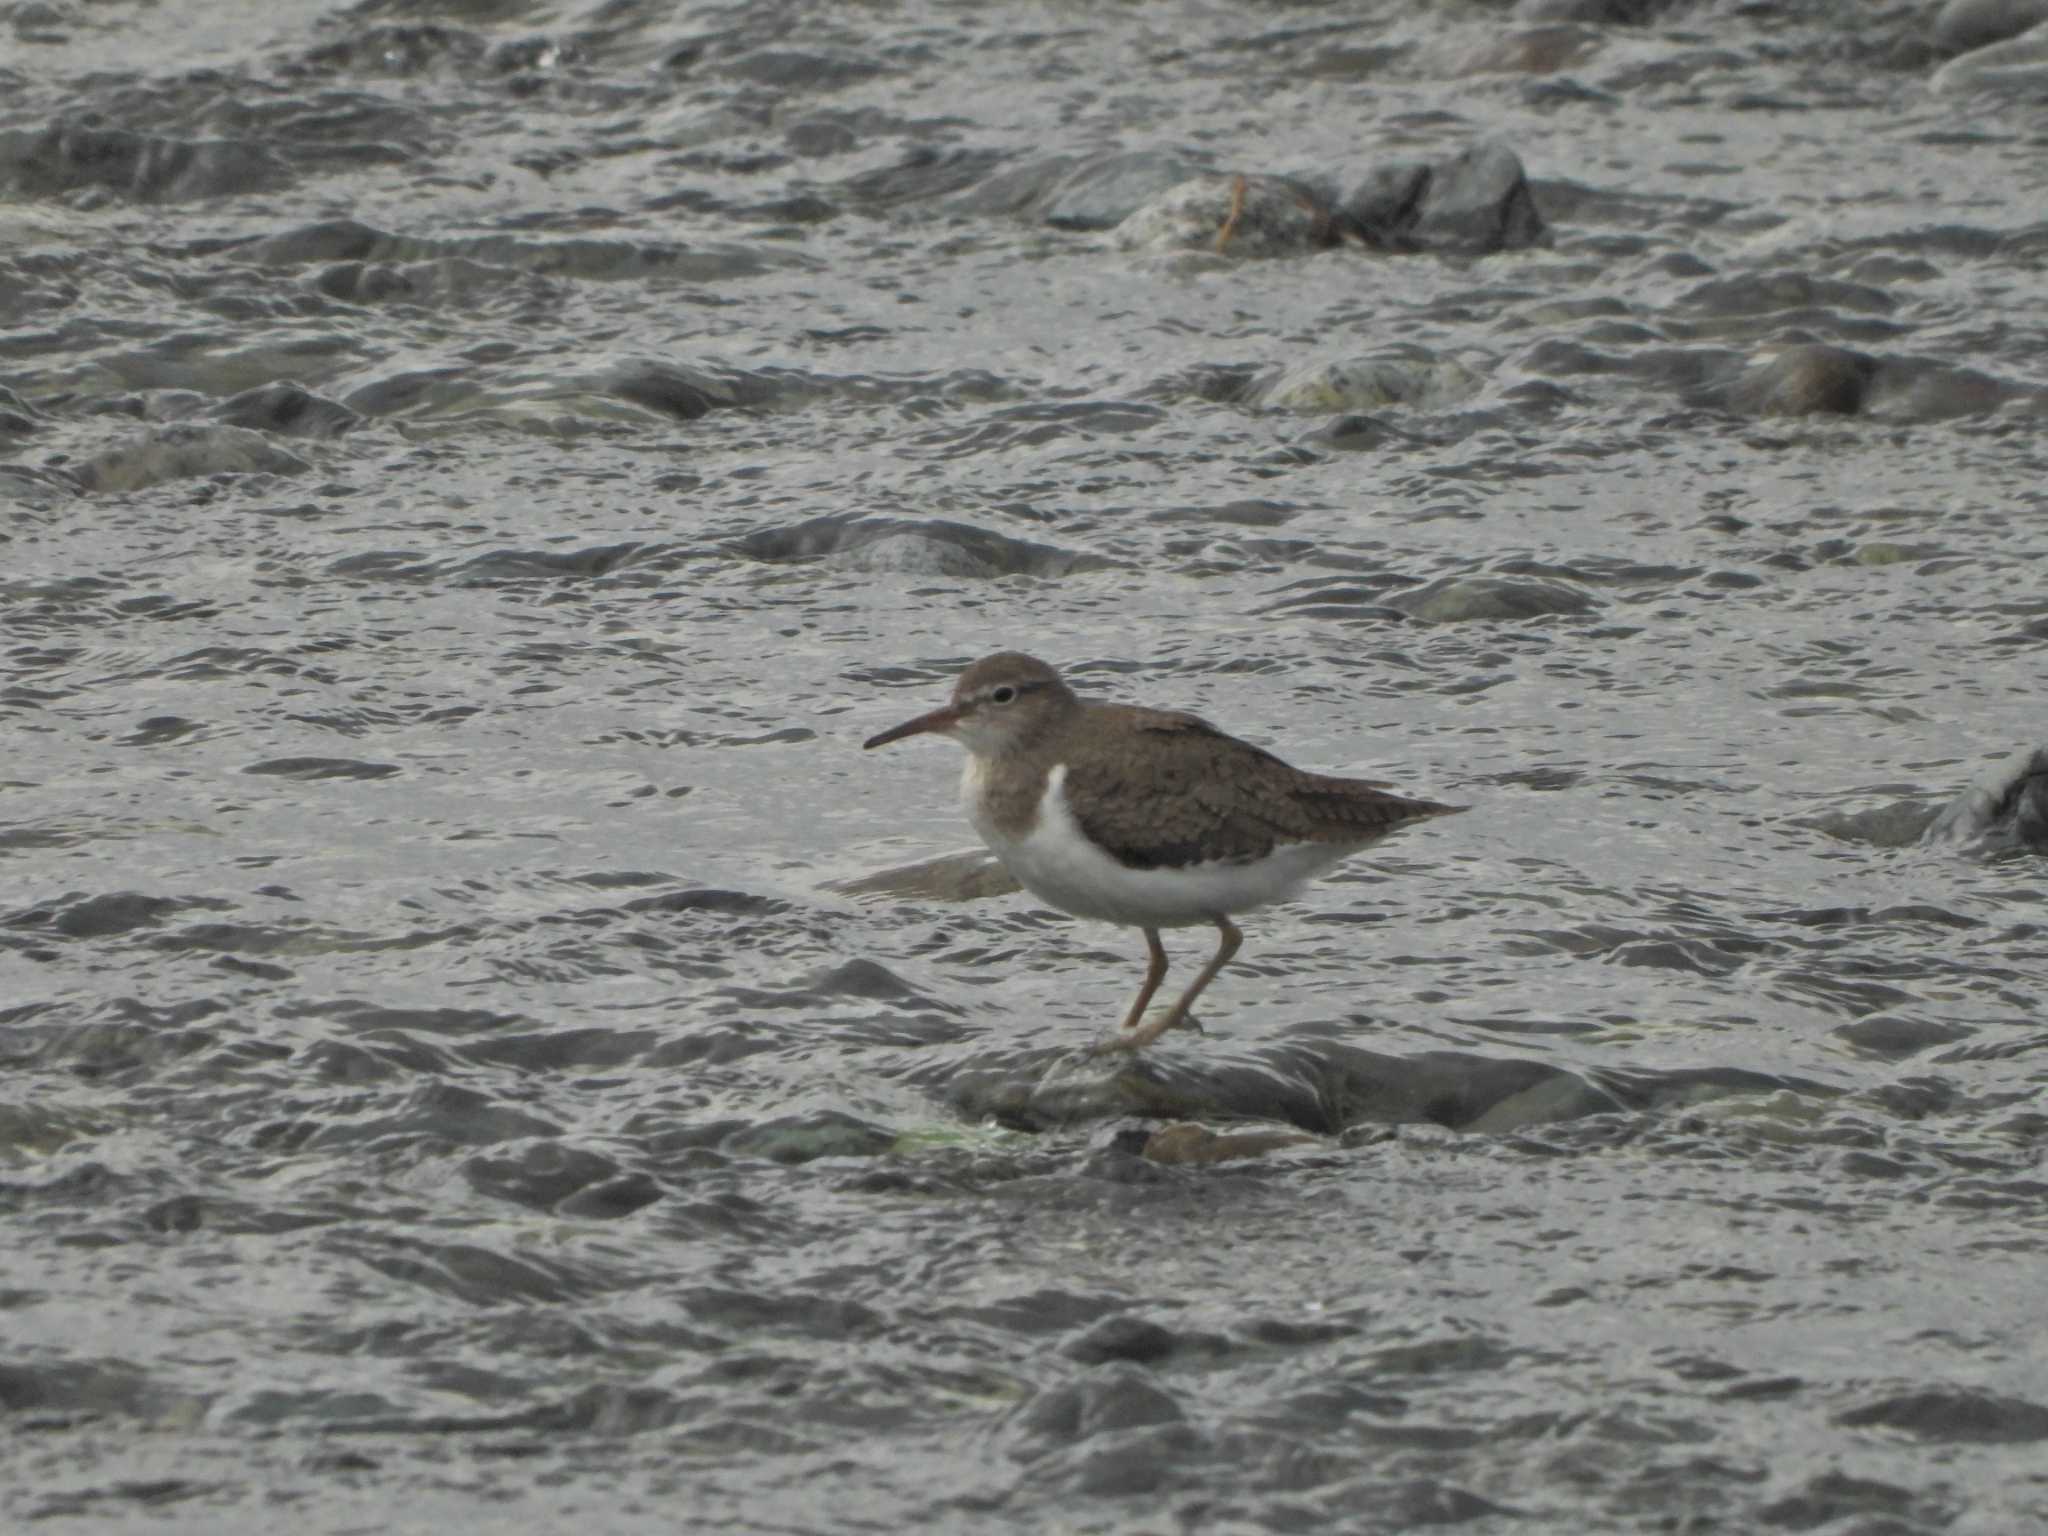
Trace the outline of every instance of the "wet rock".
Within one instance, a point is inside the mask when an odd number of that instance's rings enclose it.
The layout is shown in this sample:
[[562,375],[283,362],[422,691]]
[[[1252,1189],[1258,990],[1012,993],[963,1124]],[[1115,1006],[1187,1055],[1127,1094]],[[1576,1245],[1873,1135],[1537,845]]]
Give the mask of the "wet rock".
[[1598,1089],[1578,1079],[1563,1074],[1539,1080],[1518,1091],[1504,1095],[1460,1128],[1471,1133],[1495,1135],[1571,1120],[1603,1112],[1608,1097]]
[[829,514],[796,524],[760,530],[733,542],[728,548],[745,557],[770,562],[820,562],[851,571],[965,579],[988,579],[1023,574],[1052,578],[1105,567],[1109,562],[945,519],[909,519]]
[[754,83],[786,90],[833,90],[856,84],[887,72],[880,60],[845,50],[768,48],[739,55],[724,62],[725,72]]
[[303,55],[302,67],[309,72],[405,77],[445,68],[471,68],[485,56],[485,41],[475,32],[438,24],[400,24],[371,25],[342,39],[313,48]]
[[1899,299],[1882,287],[1835,278],[1818,278],[1799,270],[1773,270],[1707,280],[1688,291],[1680,301],[1683,308],[1709,318],[1745,320],[1761,316],[1780,316],[1788,312],[1806,312],[1833,318],[1844,312],[1868,315],[1889,315],[1898,308]]
[[662,1188],[650,1175],[640,1172],[630,1172],[583,1189],[562,1200],[555,1208],[556,1214],[577,1219],[610,1220],[629,1215],[663,1198]]
[[2028,402],[2038,409],[2044,400],[2038,388],[1993,377],[1973,368],[1919,358],[1897,356],[1882,358],[1865,407],[1866,414],[1892,420],[1927,422],[1988,414],[2012,402]]
[[1021,1409],[1014,1423],[1029,1443],[1024,1454],[1035,1454],[1056,1446],[1074,1444],[1100,1434],[1137,1427],[1183,1423],[1185,1415],[1172,1395],[1159,1385],[1150,1372],[1138,1366],[1117,1361],[1038,1394]]
[[61,123],[42,130],[0,130],[0,188],[25,196],[55,197],[90,189],[112,192],[139,202],[177,201],[254,192],[281,186],[290,179],[286,166],[267,148],[258,144],[219,140],[185,141],[122,130]]
[[837,217],[840,211],[836,204],[812,194],[798,193],[788,196],[742,205],[733,210],[736,217],[789,226],[826,223]]
[[929,1005],[930,1001],[922,992],[883,966],[862,957],[806,974],[800,982],[801,990],[813,996],[835,996],[907,1004]]
[[0,434],[21,435],[34,431],[37,426],[38,413],[11,388],[0,384]]
[[636,913],[658,913],[672,915],[707,913],[722,917],[754,919],[777,915],[787,910],[787,903],[746,891],[699,886],[631,900],[623,904],[625,910]]
[[180,1194],[155,1203],[141,1214],[142,1223],[152,1231],[167,1233],[187,1233],[196,1231],[208,1223],[209,1203],[194,1195]]
[[1432,411],[1463,402],[1478,392],[1483,380],[1456,360],[1422,354],[1353,358],[1304,364],[1247,390],[1247,403],[1306,413],[1358,412],[1399,404]]
[[1835,1422],[1852,1427],[1879,1426],[1908,1434],[1923,1441],[1989,1444],[2020,1444],[2048,1440],[2048,1408],[2028,1400],[1966,1390],[1927,1390],[1883,1399],[1839,1413]]
[[1436,163],[1401,162],[1372,170],[1341,201],[1316,182],[1283,176],[1206,174],[1177,185],[1135,210],[1117,226],[1111,238],[1120,249],[1145,251],[1202,250],[1232,259],[1303,255],[1349,240],[1378,249],[1479,254],[1537,244],[1546,233],[1519,159],[1505,143],[1489,139]]
[[1089,1365],[1116,1360],[1127,1361],[1137,1364],[1152,1364],[1171,1356],[1176,1346],[1176,1335],[1169,1329],[1126,1313],[1118,1313],[1099,1320],[1062,1344],[1060,1354]]
[[332,219],[298,227],[255,240],[245,247],[242,254],[248,259],[265,264],[287,266],[342,261],[366,261],[390,252],[401,243],[396,237],[351,219]]
[[1119,249],[1159,253],[1177,250],[1201,250],[1232,259],[1298,256],[1334,246],[1346,231],[1326,194],[1304,182],[1281,176],[1208,174],[1184,182],[1147,202],[1116,226],[1111,239]]
[[[1815,1530],[1855,1516],[1904,1516],[1913,1506],[1913,1494],[1909,1489],[1841,1473],[1821,1473],[1794,1491],[1763,1505],[1757,1512],[1759,1523],[1785,1530]],[[1868,1530],[1865,1525],[1854,1530]]]
[[2048,92],[2048,23],[2040,24],[2014,38],[1980,47],[1953,60],[1936,71],[1930,81],[1930,89],[1937,94],[1949,95],[1988,90],[2034,95]]
[[1347,413],[1317,426],[1300,436],[1299,445],[1305,448],[1334,452],[1366,452],[1427,446],[1431,440],[1420,434],[1404,430],[1381,417],[1360,413]]
[[953,205],[963,213],[1035,217],[1055,227],[1082,230],[1112,230],[1141,207],[1189,181],[1213,174],[1213,164],[1209,156],[1177,148],[1149,148],[1095,156],[1051,155],[1001,169],[961,195]]
[[838,1111],[821,1111],[812,1115],[782,1117],[744,1128],[725,1139],[721,1148],[736,1155],[765,1158],[776,1163],[793,1166],[828,1157],[874,1157],[886,1152],[897,1142],[894,1133]]
[[1041,215],[1045,222],[1058,227],[1100,231],[1116,227],[1138,207],[1189,180],[1209,172],[1207,157],[1175,149],[1144,149],[1088,160],[1066,173],[1048,192]]
[[174,715],[150,716],[139,722],[135,728],[119,740],[123,746],[153,747],[183,740],[206,730],[200,722]]
[[143,439],[96,455],[77,469],[80,486],[91,492],[131,492],[172,479],[221,474],[271,473],[288,475],[302,473],[312,467],[304,460],[272,444],[262,433],[240,427],[175,424],[159,429]]
[[842,568],[862,572],[988,580],[1006,574],[1001,564],[955,542],[908,530],[883,535],[844,551],[833,563]]
[[1530,577],[1448,577],[1387,599],[1387,605],[1427,622],[1459,622],[1476,620],[1519,621],[1559,614],[1580,614],[1594,611],[1599,605],[1591,594],[1557,581]]
[[1518,0],[1513,13],[1515,19],[1523,21],[1578,22],[1601,25],[1644,25],[1662,12],[1673,8],[1681,0]]
[[982,181],[1003,157],[1000,151],[962,148],[944,149],[921,147],[895,164],[860,173],[838,184],[847,201],[871,210],[881,210],[955,195]]
[[12,1414],[31,1409],[76,1409],[95,1414],[139,1416],[147,1410],[153,1390],[145,1371],[125,1362],[105,1363],[67,1359],[46,1365],[10,1362],[0,1368],[0,1409]]
[[776,381],[741,370],[687,365],[632,358],[608,367],[596,385],[602,393],[679,421],[696,420],[716,410],[760,406],[773,401],[781,391]]
[[1066,1474],[1063,1480],[1075,1494],[1101,1499],[1126,1499],[1159,1495],[1184,1486],[1187,1474],[1182,1469],[1206,1465],[1213,1453],[1202,1437],[1186,1423],[1150,1427],[1101,1438],[1062,1464]]
[[1993,768],[1936,815],[1921,838],[1929,845],[1962,845],[1983,853],[2017,849],[2048,851],[2048,746],[2023,749]]
[[118,892],[82,899],[65,908],[57,915],[53,926],[56,931],[73,938],[92,938],[107,937],[154,925],[179,910],[184,904],[175,899],[149,896],[135,892]]
[[[404,1108],[381,1123],[371,1121],[361,1128],[367,1140],[386,1135],[422,1134],[460,1144],[483,1145],[533,1138],[556,1141],[563,1133],[562,1126],[518,1107],[498,1102],[487,1094],[442,1080],[423,1087],[407,1099]],[[344,1138],[353,1132],[341,1131]]]
[[1337,42],[1320,49],[1302,65],[1302,73],[1311,79],[1351,81],[1367,80],[1384,74],[1393,66],[1417,51],[1414,42]]
[[1879,357],[1831,344],[1809,343],[1785,348],[1731,370],[1726,367],[1688,395],[1696,404],[1758,416],[1861,415],[1901,421],[1930,422],[1991,413],[2014,401],[2039,400],[2039,391],[1968,368],[1911,357]]
[[1900,1059],[1971,1037],[1976,1031],[1966,1026],[1945,1024],[1930,1020],[1877,1016],[1839,1026],[1831,1033],[1857,1050],[1888,1059]]
[[1219,1134],[1197,1124],[1186,1123],[1166,1127],[1153,1134],[1144,1145],[1141,1155],[1154,1162],[1169,1165],[1206,1165],[1265,1156],[1291,1147],[1320,1145],[1317,1138],[1296,1132],[1267,1131]]
[[244,391],[221,403],[212,413],[215,420],[234,426],[317,439],[333,439],[361,424],[363,418],[337,401],[313,393],[295,383],[283,381]]
[[830,883],[826,888],[857,897],[893,897],[917,900],[965,901],[1010,894],[1021,888],[993,854],[977,849],[913,863],[851,880]]
[[1090,1137],[1090,1150],[1099,1166],[1110,1166],[1124,1159],[1138,1159],[1156,1129],[1150,1122],[1134,1118],[1111,1120],[1096,1127]]
[[1438,163],[1389,166],[1368,176],[1342,200],[1341,211],[1351,230],[1368,243],[1385,247],[1480,254],[1541,244],[1547,232],[1518,156],[1503,142],[1488,139]]
[[615,1176],[619,1170],[614,1159],[552,1139],[542,1139],[515,1149],[498,1149],[473,1156],[463,1167],[464,1178],[476,1193],[537,1209],[548,1209],[580,1191]]
[[784,130],[784,143],[791,153],[806,158],[825,158],[849,152],[859,146],[863,136],[855,123],[840,115],[828,112],[799,120]]
[[0,499],[29,506],[48,505],[74,494],[81,488],[72,474],[61,468],[45,470],[23,465],[0,464]]
[[478,555],[451,567],[465,579],[482,582],[540,577],[587,578],[598,577],[633,564],[645,546],[630,542],[561,549],[496,549]]
[[[1647,1107],[1659,1093],[1694,1091],[1661,1078],[1636,1089],[1617,1081],[1595,1081],[1539,1062],[1444,1050],[1395,1057],[1330,1042],[1293,1041],[1265,1052],[1270,1077],[1224,1098],[1229,1109],[1343,1137],[1344,1146],[1366,1145],[1387,1127],[1433,1125],[1462,1130],[1485,1121],[1495,1129],[1518,1128],[1608,1114],[1627,1107]],[[1372,1129],[1364,1140],[1342,1134],[1361,1125]]]
[[1491,39],[1465,58],[1457,72],[1463,74],[1514,74],[1547,75],[1574,67],[1600,50],[1603,38],[1597,29],[1568,23],[1513,30]]
[[396,764],[322,756],[306,756],[262,760],[245,766],[241,771],[245,774],[311,782],[338,779],[371,781],[398,775],[403,770]]
[[2048,20],[2048,0],[1948,0],[1936,17],[1931,30],[1932,44],[1944,53],[1962,54],[2019,36]]
[[529,82],[567,65],[587,63],[590,58],[581,42],[573,35],[558,36],[538,34],[531,36],[504,40],[490,46],[485,61],[486,67],[493,73],[511,78],[514,91],[526,88]]
[[1505,1523],[1507,1518],[1522,1513],[1512,1506],[1499,1505],[1466,1489],[1428,1477],[1409,1479],[1391,1488],[1375,1491],[1372,1504],[1388,1528],[1405,1532],[1470,1526],[1480,1521]]
[[95,413],[132,415],[142,421],[158,423],[198,419],[207,416],[218,403],[214,398],[198,390],[175,388],[150,388],[128,395],[112,396],[95,403]]
[[1879,366],[1875,357],[1825,343],[1790,347],[1738,376],[1722,396],[1728,409],[1761,416],[1799,416],[1817,414],[1855,415],[1862,410]]

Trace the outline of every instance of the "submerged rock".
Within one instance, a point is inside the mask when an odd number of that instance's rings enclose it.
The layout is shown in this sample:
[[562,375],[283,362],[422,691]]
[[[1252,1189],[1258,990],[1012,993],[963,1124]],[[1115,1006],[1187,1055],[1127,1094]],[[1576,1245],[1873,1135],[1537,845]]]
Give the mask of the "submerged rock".
[[1135,208],[1186,180],[1204,175],[1210,167],[1185,151],[1150,149],[1115,154],[1103,159],[1083,162],[1065,175],[1050,189],[1042,215],[1045,222],[1058,227],[1095,230],[1114,228]]
[[60,497],[68,497],[81,488],[74,478],[62,469],[41,469],[22,465],[0,464],[0,500],[20,502],[26,504],[46,504]]
[[1738,375],[1726,389],[1724,402],[1729,409],[1762,416],[1798,416],[1816,414],[1857,415],[1862,409],[1879,366],[1875,357],[1826,343],[1792,346]]
[[715,410],[759,407],[774,403],[784,386],[769,376],[724,366],[683,364],[633,357],[603,367],[595,382],[595,391],[679,421],[697,420]]
[[1184,1122],[1162,1128],[1148,1138],[1140,1154],[1150,1161],[1171,1165],[1205,1165],[1261,1157],[1296,1146],[1322,1145],[1320,1138],[1292,1130],[1245,1131],[1220,1134],[1196,1123]]
[[826,888],[859,898],[894,898],[947,901],[967,901],[1011,894],[1022,888],[995,856],[981,848],[928,859],[853,879],[828,883]]
[[1660,12],[1674,7],[1678,0],[1518,0],[1512,14],[1520,21],[1573,21],[1593,24],[1638,26],[1649,22]]
[[1481,378],[1457,361],[1425,354],[1351,358],[1300,365],[1252,387],[1246,395],[1249,403],[1304,413],[1333,413],[1366,411],[1402,404],[1420,409],[1440,409],[1466,401],[1481,388]]
[[1546,233],[1518,156],[1503,142],[1489,139],[1436,163],[1402,162],[1372,170],[1341,200],[1314,181],[1269,174],[1205,174],[1175,185],[1128,214],[1111,237],[1120,249],[1158,252],[1197,249],[1232,258],[1302,255],[1348,242],[1376,249],[1481,254],[1536,245]]
[[1978,851],[1993,852],[2019,848],[2048,852],[2048,745],[2020,750],[1988,772],[1941,811],[1923,833],[1922,843],[1967,845]]
[[281,381],[241,392],[220,403],[213,413],[215,419],[229,425],[310,438],[327,439],[338,437],[362,424],[363,418],[339,402],[314,393],[291,381]]
[[1549,616],[1582,614],[1596,610],[1600,604],[1593,595],[1559,581],[1533,577],[1506,577],[1484,575],[1445,578],[1387,599],[1388,605],[1424,622],[1504,621],[1517,622]]
[[78,467],[78,480],[83,489],[95,492],[131,492],[171,479],[213,475],[250,473],[297,474],[311,468],[306,461],[272,444],[262,433],[242,427],[181,423],[163,427],[138,441],[107,450]]
[[1098,155],[1050,155],[1002,169],[958,198],[956,205],[963,213],[1033,216],[1054,227],[1082,230],[1111,230],[1144,205],[1184,183],[1213,172],[1209,156],[1175,147],[1157,147]]
[[2048,20],[2048,0],[1947,0],[1932,25],[1932,42],[1944,53],[1967,53],[2020,35]]
[[267,145],[248,141],[179,139],[66,120],[41,129],[0,130],[0,187],[26,197],[59,197],[94,188],[142,203],[181,201],[259,192],[279,186],[289,179],[286,166]]
[[1302,434],[1297,445],[1304,449],[1327,452],[1363,452],[1428,446],[1432,440],[1423,434],[1407,430],[1381,417],[1362,412],[1346,412],[1324,421]]
[[1564,17],[1538,25],[1506,31],[1490,37],[1456,66],[1456,74],[1510,74],[1550,75],[1578,66],[1602,48],[1603,37],[1596,28],[1577,24],[1578,18]]
[[949,519],[915,519],[828,514],[793,524],[762,529],[733,541],[728,548],[744,557],[772,563],[817,562],[846,570],[879,574],[985,579],[1016,575],[1057,577],[1106,567],[1102,558],[1015,538]]
[[1182,182],[1144,204],[1116,226],[1112,239],[1119,248],[1157,252],[1187,249],[1209,250],[1221,256],[1247,259],[1304,254],[1337,245],[1346,233],[1328,197],[1304,182],[1281,176],[1212,174]]
[[2048,92],[2048,22],[2043,22],[2019,35],[1978,48],[1950,61],[1933,75],[1929,88],[1937,94],[1961,94],[1984,89],[2032,94]]
[[1547,231],[1528,184],[1524,167],[1515,152],[1500,140],[1486,140],[1440,162],[1393,165],[1371,173],[1344,198],[1341,211],[1349,227],[1366,243],[1383,247],[1477,254],[1530,247],[1543,241]]
[[1988,413],[2014,401],[2040,397],[2038,389],[1987,375],[1974,369],[1905,356],[1880,357],[1831,344],[1813,343],[1792,346],[1755,360],[1705,385],[1696,396],[1700,403],[1749,415],[1790,417],[1816,415],[1872,416],[1900,421],[1937,421]]
[[0,434],[17,435],[29,433],[37,429],[39,413],[11,388],[0,384]]

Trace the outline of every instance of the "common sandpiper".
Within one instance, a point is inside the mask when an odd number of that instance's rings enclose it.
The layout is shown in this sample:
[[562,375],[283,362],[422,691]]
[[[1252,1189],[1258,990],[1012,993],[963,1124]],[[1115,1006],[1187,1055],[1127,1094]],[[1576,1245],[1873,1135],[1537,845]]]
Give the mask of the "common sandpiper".
[[[1313,877],[1406,824],[1467,809],[1393,794],[1379,783],[1303,771],[1191,714],[1082,700],[1046,662],[1014,651],[977,660],[959,676],[949,703],[867,739],[869,749],[927,732],[950,736],[970,753],[960,786],[964,810],[983,840],[1025,889],[1063,912],[1141,929],[1150,954],[1144,981],[1119,1030],[1100,1049],[1139,1050],[1184,1021],[1197,998],[1237,952],[1244,938],[1231,916],[1289,898]],[[1184,994],[1162,1015],[1144,1016],[1169,967],[1160,930],[1205,924],[1218,928],[1219,946]]]

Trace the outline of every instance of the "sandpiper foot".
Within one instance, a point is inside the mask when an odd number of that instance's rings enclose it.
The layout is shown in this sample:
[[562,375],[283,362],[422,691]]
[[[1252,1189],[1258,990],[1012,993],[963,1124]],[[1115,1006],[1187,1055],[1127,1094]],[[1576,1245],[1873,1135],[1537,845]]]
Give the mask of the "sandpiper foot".
[[1207,1032],[1201,1021],[1190,1013],[1167,1020],[1154,1027],[1148,1024],[1137,1029],[1120,1029],[1086,1050],[1088,1055],[1103,1055],[1117,1053],[1135,1054],[1169,1031],[1178,1029],[1205,1036]]

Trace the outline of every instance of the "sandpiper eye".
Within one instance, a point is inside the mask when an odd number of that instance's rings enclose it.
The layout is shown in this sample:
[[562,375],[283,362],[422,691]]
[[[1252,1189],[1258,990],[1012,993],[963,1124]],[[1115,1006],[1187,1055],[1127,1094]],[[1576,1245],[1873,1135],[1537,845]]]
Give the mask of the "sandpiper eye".
[[991,691],[990,698],[992,702],[998,705],[1006,705],[1014,701],[1017,695],[1017,689],[1010,685],[1000,685]]

